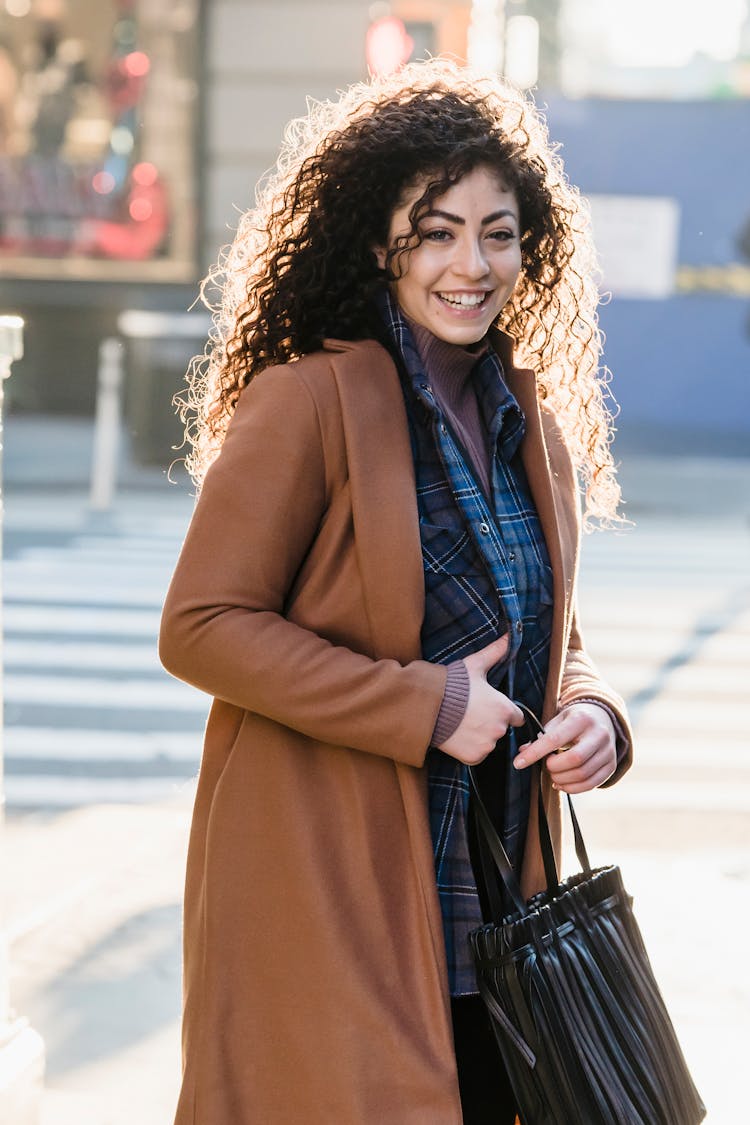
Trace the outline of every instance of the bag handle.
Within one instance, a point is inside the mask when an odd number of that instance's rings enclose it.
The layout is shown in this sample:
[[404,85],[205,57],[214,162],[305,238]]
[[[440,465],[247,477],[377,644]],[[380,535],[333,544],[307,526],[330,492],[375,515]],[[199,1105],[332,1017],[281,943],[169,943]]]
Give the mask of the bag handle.
[[[476,775],[473,767],[468,767],[469,782],[477,816],[477,826],[481,832],[507,892],[521,915],[527,915],[529,911],[521,891],[521,887],[506,851],[482,800]],[[548,894],[552,897],[556,894],[560,884],[548,822],[544,805],[540,778],[538,789],[538,828]],[[585,875],[590,877],[592,870],[585,844],[570,794],[566,794],[573,831],[576,855]],[[544,733],[544,727],[535,714],[525,704],[514,701],[524,714],[527,727],[537,735]]]

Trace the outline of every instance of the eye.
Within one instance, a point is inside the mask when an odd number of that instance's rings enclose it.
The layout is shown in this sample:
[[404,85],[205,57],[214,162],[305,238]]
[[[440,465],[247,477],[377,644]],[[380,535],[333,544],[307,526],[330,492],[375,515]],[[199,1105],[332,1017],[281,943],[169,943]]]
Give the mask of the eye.
[[513,230],[506,228],[502,228],[489,232],[487,237],[496,241],[505,242],[515,240],[516,236],[515,232]]
[[443,228],[434,228],[429,230],[423,230],[421,233],[423,240],[438,242],[448,242],[452,237],[451,232]]

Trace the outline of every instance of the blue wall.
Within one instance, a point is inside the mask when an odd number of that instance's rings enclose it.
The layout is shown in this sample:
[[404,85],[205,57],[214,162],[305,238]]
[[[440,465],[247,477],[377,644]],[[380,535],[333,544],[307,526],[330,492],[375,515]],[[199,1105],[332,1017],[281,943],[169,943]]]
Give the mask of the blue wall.
[[[681,211],[678,263],[692,266],[716,266],[741,261],[736,238],[750,219],[750,101],[700,102],[565,101],[549,99],[547,113],[551,137],[562,144],[561,152],[569,178],[585,193],[663,195],[678,199]],[[750,297],[724,293],[693,292],[658,300],[613,299],[601,308],[600,319],[607,338],[605,360],[613,373],[613,391],[621,406],[618,442],[622,447],[750,454]]]

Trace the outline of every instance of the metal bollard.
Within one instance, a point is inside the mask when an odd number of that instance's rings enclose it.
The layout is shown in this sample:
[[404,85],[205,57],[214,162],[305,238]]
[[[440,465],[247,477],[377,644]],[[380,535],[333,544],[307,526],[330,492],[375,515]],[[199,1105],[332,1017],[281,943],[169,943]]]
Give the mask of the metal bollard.
[[[8,316],[0,316],[0,436],[2,432],[2,410],[4,390],[4,381],[10,376],[12,363],[23,356],[23,321],[20,317]],[[9,1011],[7,952],[4,935],[0,934],[0,1033]],[[2,744],[0,744],[0,818],[4,807],[4,795],[2,795]],[[0,501],[2,497],[2,465],[0,460]],[[0,522],[0,548],[1,546],[2,526]]]
[[116,338],[106,338],[101,343],[99,353],[98,380],[90,490],[90,508],[94,511],[104,512],[110,510],[114,497],[117,480],[117,465],[119,452],[121,417],[121,392],[123,377],[123,346]]
[[[44,1045],[42,1039],[23,1017],[17,1016],[11,1009],[9,998],[9,977],[6,934],[0,929],[0,1121],[21,1125],[38,1125],[44,1072]],[[3,381],[11,374],[11,364],[23,354],[23,321],[20,317],[0,316],[0,433],[2,429],[2,411]],[[0,836],[0,878],[3,866],[7,861],[2,838]],[[2,747],[0,743],[0,788],[2,781]],[[0,803],[0,828],[3,809]],[[0,498],[2,493],[0,471]]]
[[23,356],[23,331],[24,323],[21,317],[15,316],[0,316],[0,378],[5,379],[10,375],[12,363]]

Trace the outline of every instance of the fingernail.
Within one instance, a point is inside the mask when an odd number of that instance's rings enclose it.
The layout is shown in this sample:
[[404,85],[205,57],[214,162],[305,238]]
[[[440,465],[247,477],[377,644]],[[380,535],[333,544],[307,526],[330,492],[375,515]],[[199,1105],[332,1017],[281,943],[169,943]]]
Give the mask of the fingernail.
[[516,757],[513,763],[515,768],[518,769],[525,767],[527,761],[522,757]]

